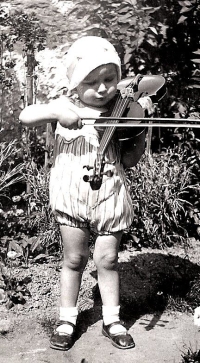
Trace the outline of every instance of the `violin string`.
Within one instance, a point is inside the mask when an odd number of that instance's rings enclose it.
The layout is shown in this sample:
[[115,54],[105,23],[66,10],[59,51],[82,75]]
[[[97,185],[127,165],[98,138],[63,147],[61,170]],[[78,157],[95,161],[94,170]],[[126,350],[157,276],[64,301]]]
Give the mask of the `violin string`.
[[[101,142],[100,146],[100,150],[104,153],[107,146],[109,140],[110,140],[114,133],[116,128],[114,125],[117,123],[119,123],[119,120],[113,120],[113,127],[107,127],[104,132]],[[128,97],[125,97],[127,98],[123,100],[124,102],[124,104],[122,104],[120,97],[119,100],[116,105],[115,110],[114,116],[118,117],[121,113],[123,111],[123,107],[125,110],[126,106]]]
[[[128,97],[128,95],[124,95],[126,96],[122,99],[119,94],[113,111],[114,116],[119,117],[122,111],[124,111],[123,108],[125,109],[127,105]],[[108,142],[111,138],[112,137],[115,130],[115,129],[114,125],[113,128],[106,128],[104,132],[103,136],[101,140],[100,148],[102,152],[104,152]],[[113,126],[115,123],[119,123],[119,121],[117,120],[113,120]],[[133,82],[132,81],[129,85],[130,88],[130,86]]]
[[[117,120],[113,120],[113,127],[107,127],[104,132],[99,148],[99,152],[100,150],[103,154],[104,153],[107,146],[109,140],[110,140],[114,133],[116,128],[114,125],[117,123],[119,123],[119,120],[115,119]],[[115,117],[116,115],[116,118],[120,116],[122,112],[126,109],[128,101],[128,95],[124,95],[126,96],[122,99],[119,94],[113,112],[113,116]],[[133,83],[132,81],[129,85],[130,88],[131,83]]]
[[[106,147],[107,147],[108,142],[111,138],[112,137],[115,130],[114,126],[110,128],[106,128],[104,132],[103,137],[102,137],[99,149],[103,152],[104,152]],[[116,109],[120,110],[120,98],[119,96],[116,105],[115,103],[114,116],[118,116],[117,115]],[[116,122],[116,120],[113,120],[113,126]]]
[[[116,115],[116,120],[113,120],[113,127],[106,127],[106,129],[105,129],[101,140],[100,143],[97,154],[97,158],[96,160],[97,164],[95,165],[101,165],[102,161],[103,160],[101,160],[104,155],[105,152],[108,145],[108,143],[111,139],[116,129],[116,127],[114,125],[119,123],[119,120],[117,120],[117,116],[118,118],[125,110],[128,104],[128,98],[129,100],[128,93],[122,98],[123,97],[119,94],[112,113],[114,114],[114,118]],[[136,81],[136,77],[135,80],[131,81],[129,85],[129,87],[132,87]],[[101,170],[97,171],[100,172],[100,171]]]

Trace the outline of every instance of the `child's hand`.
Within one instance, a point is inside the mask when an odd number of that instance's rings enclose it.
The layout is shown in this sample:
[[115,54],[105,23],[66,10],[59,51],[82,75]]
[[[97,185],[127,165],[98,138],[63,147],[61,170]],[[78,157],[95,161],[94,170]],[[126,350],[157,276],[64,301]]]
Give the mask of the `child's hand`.
[[197,307],[194,312],[194,325],[199,326],[200,326],[200,307]]
[[58,120],[62,127],[64,127],[70,129],[78,129],[82,128],[82,122],[80,117],[73,111],[69,109],[67,109],[67,112],[60,110],[62,112],[59,112],[57,120]]
[[155,110],[155,106],[152,101],[150,97],[144,96],[146,97],[143,97],[139,98],[138,102],[145,111],[147,111],[147,115],[150,116],[152,116],[154,114]]

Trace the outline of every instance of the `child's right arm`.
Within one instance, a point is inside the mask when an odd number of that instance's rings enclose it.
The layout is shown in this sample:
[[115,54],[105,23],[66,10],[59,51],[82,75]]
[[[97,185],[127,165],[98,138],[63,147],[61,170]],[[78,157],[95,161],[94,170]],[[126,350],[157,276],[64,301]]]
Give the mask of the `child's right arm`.
[[80,117],[73,111],[66,106],[61,103],[57,103],[56,101],[53,101],[48,104],[36,104],[25,107],[19,116],[19,120],[23,126],[34,127],[40,126],[49,123],[57,121],[65,128],[74,129],[80,128],[82,125]]

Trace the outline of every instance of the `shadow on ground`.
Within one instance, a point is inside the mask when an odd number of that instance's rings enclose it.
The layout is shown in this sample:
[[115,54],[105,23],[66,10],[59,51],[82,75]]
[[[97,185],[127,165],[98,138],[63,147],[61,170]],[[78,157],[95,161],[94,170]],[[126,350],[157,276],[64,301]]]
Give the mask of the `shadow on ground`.
[[129,262],[120,263],[121,290],[122,304],[129,307],[129,314],[134,312],[143,313],[152,312],[152,310],[165,309],[168,302],[169,297],[184,299],[189,303],[190,297],[190,292],[194,281],[196,280],[200,273],[200,266],[180,257],[172,255],[165,255],[161,253],[147,253],[132,257]]
[[[122,319],[128,324],[130,320],[130,325],[142,315],[149,313],[155,313],[154,321],[151,322],[151,326],[158,320],[158,316],[169,306],[169,300],[173,302],[175,309],[188,309],[200,303],[199,288],[200,284],[196,286],[197,292],[196,297],[193,287],[199,279],[200,271],[200,266],[191,262],[187,259],[181,258],[177,256],[169,255],[165,255],[161,253],[144,253],[132,257],[130,261],[119,263],[120,282],[121,308]],[[96,312],[94,315],[98,320],[101,315],[101,302],[97,284],[93,289],[94,300]],[[92,275],[97,274],[93,270]]]

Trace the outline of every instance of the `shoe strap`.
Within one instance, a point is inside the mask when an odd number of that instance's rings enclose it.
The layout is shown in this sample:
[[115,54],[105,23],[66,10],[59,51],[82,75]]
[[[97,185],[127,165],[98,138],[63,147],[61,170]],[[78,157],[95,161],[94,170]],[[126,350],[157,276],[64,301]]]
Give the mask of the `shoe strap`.
[[112,323],[111,324],[105,325],[108,330],[112,329],[110,328],[116,325],[120,325],[124,327],[126,329],[122,322],[118,321]]
[[62,325],[66,325],[64,324],[72,326],[73,329],[75,329],[75,325],[72,323],[68,321],[60,320],[59,320],[56,325],[58,327]]

